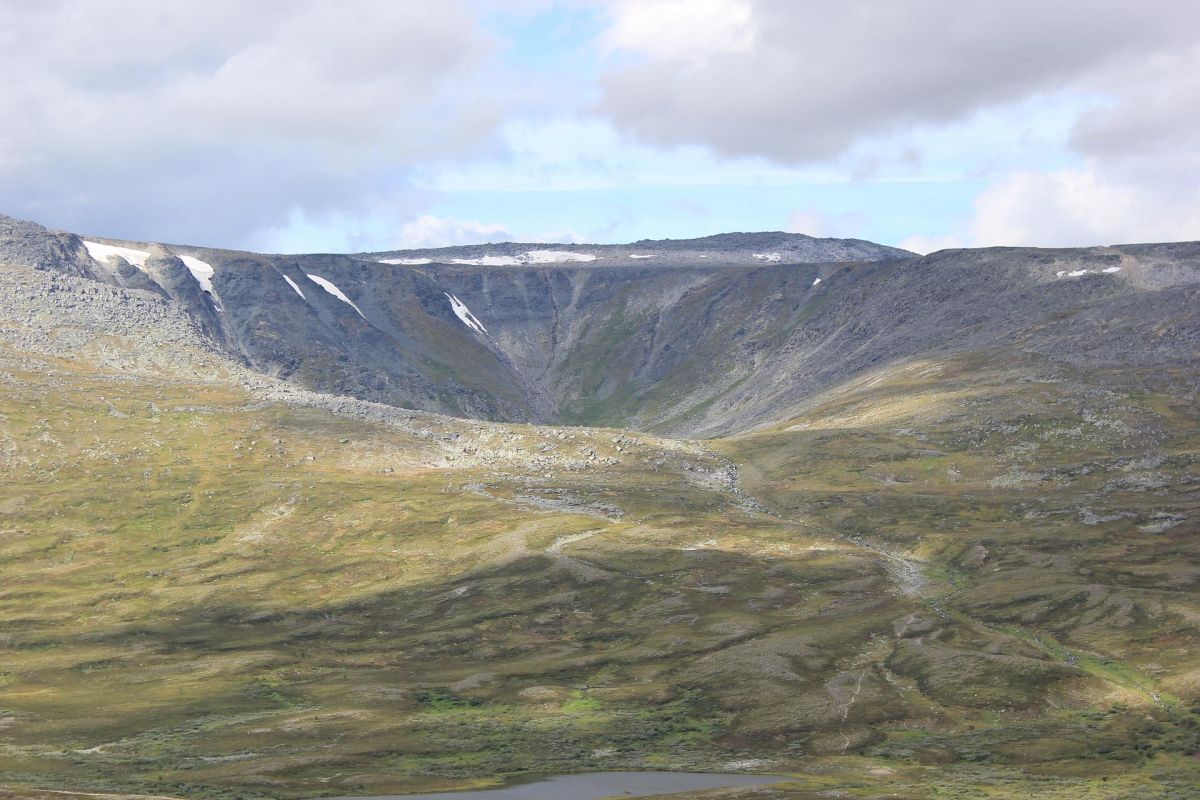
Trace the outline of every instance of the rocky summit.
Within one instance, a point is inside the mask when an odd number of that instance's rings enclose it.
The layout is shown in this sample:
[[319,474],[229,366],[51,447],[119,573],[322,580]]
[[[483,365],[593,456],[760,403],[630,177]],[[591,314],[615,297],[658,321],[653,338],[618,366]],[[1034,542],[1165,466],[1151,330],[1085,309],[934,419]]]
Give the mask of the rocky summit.
[[336,255],[269,255],[74,234],[0,216],[0,797],[60,797],[51,791],[207,798],[357,796],[486,787],[523,774],[635,770],[771,773],[778,783],[688,792],[711,798],[921,797],[1188,798],[1200,783],[1200,243],[946,250],[924,256],[859,240],[757,232],[617,245],[503,244]]

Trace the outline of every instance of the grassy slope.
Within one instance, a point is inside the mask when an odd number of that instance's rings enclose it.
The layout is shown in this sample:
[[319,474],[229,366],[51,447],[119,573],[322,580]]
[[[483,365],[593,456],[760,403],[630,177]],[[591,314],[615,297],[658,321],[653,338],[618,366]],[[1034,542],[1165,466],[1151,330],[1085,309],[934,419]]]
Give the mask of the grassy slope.
[[[917,614],[898,623],[899,639],[877,660],[876,669],[896,674],[932,701],[930,725],[879,725],[884,737],[861,750],[869,756],[1021,767],[1064,781],[1035,791],[1121,797],[1139,792],[1106,784],[1114,776],[1103,765],[1139,763],[1162,766],[1200,750],[1200,595],[1200,544],[1195,529],[1200,513],[1200,415],[1181,374],[1116,372],[1083,376],[1060,366],[987,354],[885,370],[813,402],[803,415],[775,429],[722,444],[722,450],[746,465],[744,486],[789,519],[922,562],[926,580]],[[979,776],[970,796],[1007,796]],[[965,708],[978,709],[979,715],[947,723]],[[1169,786],[1137,790],[1184,797]],[[1081,778],[1102,775],[1104,787]]]
[[[252,403],[237,387],[175,380],[122,379],[67,361],[8,373],[0,400],[0,456],[5,467],[0,529],[0,772],[11,785],[191,796],[297,796],[447,787],[489,780],[499,773],[597,768],[716,768],[747,759],[803,774],[792,796],[834,788],[925,797],[936,789],[1000,797],[1036,791],[1091,796],[1166,796],[1195,776],[1197,673],[1197,413],[1164,376],[1105,375],[1105,390],[1060,371],[1051,381],[1014,382],[1014,374],[1049,376],[1049,366],[965,359],[892,371],[820,399],[784,427],[712,446],[740,465],[748,500],[720,482],[721,456],[613,431],[576,431],[563,447],[597,450],[602,467],[551,471],[517,458],[506,466],[442,466],[428,438],[314,411]],[[512,425],[505,446],[539,451],[544,434]],[[468,441],[478,434],[468,422],[451,422]]]

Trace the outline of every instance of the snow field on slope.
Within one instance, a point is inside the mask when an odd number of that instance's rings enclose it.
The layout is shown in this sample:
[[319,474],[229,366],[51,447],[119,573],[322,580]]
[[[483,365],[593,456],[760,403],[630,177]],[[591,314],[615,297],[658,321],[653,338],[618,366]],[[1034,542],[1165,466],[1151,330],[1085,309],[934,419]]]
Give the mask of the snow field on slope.
[[318,275],[306,273],[308,278],[319,285],[328,293],[352,307],[363,319],[366,319],[365,315],[357,305],[352,301],[334,284],[330,281]]
[[478,319],[461,300],[454,295],[448,293],[444,293],[450,302],[452,310],[459,319],[467,326],[476,332],[486,334],[487,330]]
[[84,240],[85,247],[92,258],[102,264],[106,264],[109,255],[116,255],[141,270],[145,271],[145,263],[150,254],[146,251],[110,245]]

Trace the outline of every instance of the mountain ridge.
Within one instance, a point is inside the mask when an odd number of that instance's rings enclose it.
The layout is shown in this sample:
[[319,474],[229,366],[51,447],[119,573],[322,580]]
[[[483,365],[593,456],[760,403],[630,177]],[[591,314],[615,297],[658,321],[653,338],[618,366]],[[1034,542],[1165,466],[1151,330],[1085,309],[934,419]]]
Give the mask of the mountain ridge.
[[[856,238],[816,237],[805,234],[770,231],[755,232],[730,232],[685,239],[644,239],[629,243],[597,244],[588,243],[502,242],[422,248],[412,248],[362,252],[353,255],[369,258],[410,256],[427,257],[438,264],[437,256],[444,256],[448,259],[476,257],[489,254],[506,255],[528,249],[558,252],[577,252],[594,255],[620,257],[641,256],[631,251],[639,249],[652,249],[660,251],[690,253],[707,252],[709,257],[746,250],[752,260],[756,251],[770,251],[781,248],[779,261],[785,256],[796,261],[821,261],[848,260],[849,255],[859,260],[914,257],[916,253]],[[760,252],[764,257],[774,253]]]
[[[879,366],[938,353],[998,346],[1080,363],[1114,357],[1128,361],[1193,357],[1196,321],[1191,309],[1200,281],[1200,243],[1053,249],[1021,248],[958,249],[896,258],[894,249],[870,244],[876,260],[836,260],[849,240],[821,240],[799,234],[723,234],[696,240],[607,245],[487,245],[365,254],[274,255],[82,237],[3,217],[0,221],[0,257],[127,288],[153,292],[181,305],[230,356],[253,369],[303,386],[409,408],[501,421],[613,425],[678,436],[715,436],[772,425],[821,390]],[[1115,342],[1096,332],[1118,316],[1140,333]],[[134,248],[138,267],[119,256],[105,256],[112,246]],[[1085,336],[1060,323],[1064,317],[1079,320],[1092,334]],[[815,248],[827,258],[805,261],[788,256]],[[383,255],[412,254],[411,263],[381,263]],[[802,251],[770,250],[771,244],[800,246]],[[198,262],[212,277],[189,274]]]

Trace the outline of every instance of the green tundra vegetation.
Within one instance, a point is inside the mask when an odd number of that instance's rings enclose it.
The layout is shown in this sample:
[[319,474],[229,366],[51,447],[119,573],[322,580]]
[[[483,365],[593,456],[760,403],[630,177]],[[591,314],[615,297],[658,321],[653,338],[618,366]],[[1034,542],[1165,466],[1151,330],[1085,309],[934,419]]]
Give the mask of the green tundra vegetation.
[[[1168,370],[1077,371],[1030,356],[980,353],[892,365],[819,394],[780,424],[732,439],[686,442],[612,429],[486,424],[417,415],[407,428],[261,399],[232,379],[171,373],[133,377],[78,358],[37,358],[4,351],[0,378],[0,799],[62,798],[51,790],[196,798],[308,797],[489,786],[516,775],[606,769],[751,770],[792,776],[780,785],[708,791],[701,797],[1189,798],[1200,784],[1200,438],[1200,407],[1180,376]],[[447,441],[471,458],[447,459]]]

